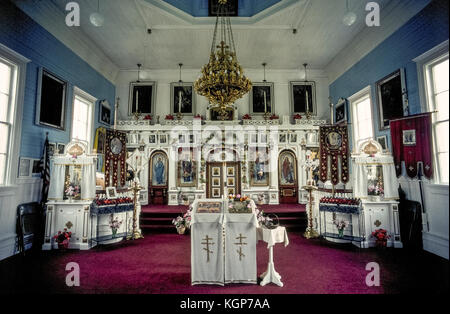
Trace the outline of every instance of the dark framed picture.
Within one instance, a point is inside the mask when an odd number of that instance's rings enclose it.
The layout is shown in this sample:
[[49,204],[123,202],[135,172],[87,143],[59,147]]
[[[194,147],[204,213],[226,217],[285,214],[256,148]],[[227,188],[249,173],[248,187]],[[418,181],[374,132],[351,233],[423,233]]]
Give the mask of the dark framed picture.
[[133,115],[134,113],[147,114],[153,114],[154,110],[156,95],[156,82],[130,82],[129,107],[129,115]]
[[186,83],[183,82],[179,83],[171,83],[171,106],[172,114],[176,114],[180,113],[184,115],[190,116],[194,114],[195,110],[195,96],[193,92],[193,83]]
[[390,120],[400,118],[409,115],[409,110],[405,78],[404,69],[399,69],[376,83],[377,88],[378,104],[380,121],[379,122],[380,130],[388,129]]
[[40,177],[41,175],[42,168],[41,167],[41,160],[39,159],[33,159],[32,168],[32,177]]
[[343,98],[340,98],[338,102],[335,106],[335,123],[338,124],[343,123],[347,123],[347,100]]
[[58,154],[63,155],[65,151],[65,146],[67,146],[63,143],[57,143],[56,146],[56,150]]
[[387,150],[388,149],[387,144],[387,136],[386,135],[377,137],[378,142],[381,146],[383,150]]
[[[228,0],[226,4],[226,11],[228,14],[228,16],[238,16],[238,0]],[[209,16],[217,16],[218,12],[219,5],[219,1],[217,0],[208,0],[208,12]]]
[[316,115],[317,111],[316,106],[316,87],[315,82],[309,81],[302,81],[298,82],[290,82],[290,94],[291,112],[294,114],[305,114],[308,112],[313,115]]
[[267,112],[272,113],[274,112],[274,83],[253,83],[251,94],[249,98],[250,105],[250,109],[249,111],[251,115],[263,115]]
[[107,100],[103,100],[99,102],[100,109],[99,107],[99,122],[104,124],[107,125],[111,125],[111,107],[108,101]]
[[65,130],[65,119],[67,88],[67,82],[61,79],[42,68],[39,68],[37,101],[36,108],[36,125],[42,125],[62,130]]
[[56,152],[57,154],[57,144],[55,143],[49,143],[48,152],[48,156],[51,158]]

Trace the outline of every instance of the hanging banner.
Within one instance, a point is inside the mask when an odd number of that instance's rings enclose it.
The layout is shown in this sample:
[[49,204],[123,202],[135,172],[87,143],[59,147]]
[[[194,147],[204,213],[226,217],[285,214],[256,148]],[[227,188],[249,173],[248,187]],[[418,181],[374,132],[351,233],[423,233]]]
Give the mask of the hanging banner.
[[126,166],[125,162],[127,153],[126,146],[126,134],[122,132],[110,130],[107,130],[106,134],[105,153],[105,179],[106,187],[112,186],[116,187],[121,186],[125,186],[126,180]]
[[[320,179],[323,183],[328,180],[328,160],[331,160],[330,164],[331,180],[332,184],[336,186],[339,182],[348,183],[349,179],[348,154],[349,152],[347,126],[345,125],[343,126],[320,126]],[[339,168],[339,158],[341,167]]]
[[423,163],[423,174],[429,179],[431,179],[433,175],[432,158],[431,117],[431,113],[422,114],[390,121],[390,127],[394,160],[397,177],[401,176],[402,172],[401,164],[403,160],[405,163],[407,175],[411,178],[415,178],[418,174],[418,163]]

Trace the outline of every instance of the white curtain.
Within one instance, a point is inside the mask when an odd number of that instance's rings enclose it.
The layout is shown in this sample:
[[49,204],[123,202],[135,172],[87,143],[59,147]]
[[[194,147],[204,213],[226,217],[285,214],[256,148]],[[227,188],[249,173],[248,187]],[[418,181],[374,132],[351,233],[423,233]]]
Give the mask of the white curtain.
[[399,183],[397,178],[395,169],[394,164],[383,164],[382,169],[383,169],[384,185],[384,197],[387,199],[398,199],[399,197],[398,191]]
[[354,197],[359,198],[367,197],[367,170],[364,164],[362,164],[356,163],[354,169],[355,169],[354,182]]
[[83,165],[82,168],[82,179],[81,196],[82,200],[90,200],[95,198],[96,190],[96,165],[94,164],[90,164],[88,165]]
[[65,172],[66,166],[62,164],[54,164],[51,171],[49,188],[48,199],[51,200],[62,200],[63,198],[64,192],[64,188]]

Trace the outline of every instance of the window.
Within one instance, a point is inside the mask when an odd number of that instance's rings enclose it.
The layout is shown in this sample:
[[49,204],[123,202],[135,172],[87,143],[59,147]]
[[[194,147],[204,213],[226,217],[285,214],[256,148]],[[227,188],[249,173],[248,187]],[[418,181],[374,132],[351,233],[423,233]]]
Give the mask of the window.
[[373,138],[373,127],[372,108],[371,99],[370,86],[363,90],[353,96],[349,98],[352,117],[353,135],[353,139],[354,151],[363,142]]
[[427,89],[426,93],[427,97],[428,111],[437,111],[432,116],[432,126],[435,163],[436,179],[438,183],[447,184],[449,183],[449,102],[449,56],[448,53],[426,64],[425,65],[425,78]]
[[6,181],[6,175],[8,167],[8,152],[10,151],[11,137],[11,132],[13,124],[11,117],[13,109],[10,102],[14,99],[14,79],[16,71],[15,66],[4,59],[0,58],[0,138],[2,139],[0,142],[0,185],[5,185]]
[[449,149],[448,145],[449,137],[449,70],[449,41],[447,40],[414,59],[417,64],[420,100],[422,105],[422,112],[434,112],[432,115],[432,130],[434,165],[434,179],[435,183],[449,185]]
[[73,109],[72,124],[72,134],[71,138],[74,139],[83,141],[90,145],[91,140],[93,137],[92,131],[93,115],[95,104],[96,99],[84,92],[77,88],[75,88],[74,95]]
[[19,163],[20,145],[22,117],[22,110],[26,72],[26,65],[30,60],[18,54],[4,45],[0,44],[0,188],[6,186],[15,184]]

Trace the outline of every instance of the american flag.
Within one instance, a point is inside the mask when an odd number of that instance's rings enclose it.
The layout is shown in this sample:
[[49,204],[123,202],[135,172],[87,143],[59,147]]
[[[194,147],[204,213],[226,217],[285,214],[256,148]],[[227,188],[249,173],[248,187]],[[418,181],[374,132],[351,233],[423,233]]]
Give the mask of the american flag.
[[50,178],[50,158],[48,154],[49,148],[48,134],[47,132],[46,139],[44,145],[43,151],[43,155],[40,161],[41,173],[41,178],[43,179],[42,192],[41,203],[43,206],[47,203],[48,197]]

